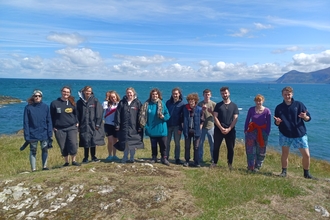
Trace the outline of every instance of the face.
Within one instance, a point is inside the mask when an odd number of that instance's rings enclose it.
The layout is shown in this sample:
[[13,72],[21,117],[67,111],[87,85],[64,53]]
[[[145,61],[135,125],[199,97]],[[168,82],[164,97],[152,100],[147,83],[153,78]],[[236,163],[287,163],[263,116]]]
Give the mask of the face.
[[127,99],[128,101],[132,101],[134,96],[134,94],[132,90],[127,90],[126,93]]
[[288,91],[283,91],[282,94],[283,98],[285,102],[291,102],[293,95],[293,93]]
[[70,94],[71,94],[70,89],[66,88],[63,88],[61,92],[62,94],[62,99],[67,100],[69,98]]
[[85,98],[89,98],[91,96],[92,92],[92,88],[89,88],[84,91]]
[[259,107],[263,106],[264,100],[260,99],[259,99],[255,100],[256,107],[257,106]]
[[189,99],[188,102],[191,108],[193,108],[197,105],[196,104],[195,100],[191,99]]
[[158,92],[152,92],[151,96],[152,100],[158,100],[159,97]]
[[111,93],[109,96],[110,101],[113,103],[119,102],[118,101],[115,93]]
[[179,99],[180,94],[178,90],[174,90],[172,93],[172,98],[173,96],[174,101],[178,101]]
[[221,95],[223,99],[224,100],[228,100],[230,96],[230,94],[228,90],[223,90],[225,91],[221,91]]
[[36,93],[33,97],[34,98],[34,102],[36,103],[40,103],[42,99],[42,95],[40,93]]
[[205,93],[203,94],[204,100],[209,101],[211,97],[211,93],[209,92],[207,93]]

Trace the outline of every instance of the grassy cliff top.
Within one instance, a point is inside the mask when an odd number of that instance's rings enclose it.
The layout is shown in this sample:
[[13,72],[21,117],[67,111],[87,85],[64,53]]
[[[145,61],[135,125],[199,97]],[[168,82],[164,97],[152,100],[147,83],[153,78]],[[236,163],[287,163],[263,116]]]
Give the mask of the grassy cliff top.
[[[314,206],[319,205],[329,210],[330,206],[329,194],[330,190],[330,164],[324,161],[312,159],[310,172],[320,180],[304,180],[300,157],[291,154],[289,160],[288,177],[282,178],[277,175],[281,172],[280,154],[269,148],[263,167],[259,173],[250,173],[246,171],[246,158],[243,143],[237,143],[232,172],[226,166],[226,146],[221,146],[219,168],[209,169],[209,162],[204,163],[201,168],[185,167],[173,164],[168,167],[159,163],[153,164],[146,163],[151,156],[149,140],[145,140],[145,149],[137,151],[135,158],[139,158],[138,162],[131,164],[111,163],[104,160],[107,156],[106,146],[97,147],[97,157],[101,158],[102,162],[84,164],[79,167],[70,166],[64,168],[60,166],[64,163],[55,140],[53,148],[49,150],[48,171],[41,171],[41,151],[39,147],[37,153],[38,171],[31,173],[29,162],[29,147],[20,153],[19,148],[24,142],[22,135],[0,136],[0,150],[3,154],[0,163],[0,202],[3,207],[0,211],[0,216],[5,219],[100,219],[321,219],[321,213],[315,211]],[[81,162],[83,155],[83,149],[79,147],[78,161]],[[204,159],[208,162],[211,157],[206,153]],[[122,152],[118,152],[117,156],[122,157]],[[207,150],[208,144],[204,143]],[[183,160],[183,150],[181,154]]]

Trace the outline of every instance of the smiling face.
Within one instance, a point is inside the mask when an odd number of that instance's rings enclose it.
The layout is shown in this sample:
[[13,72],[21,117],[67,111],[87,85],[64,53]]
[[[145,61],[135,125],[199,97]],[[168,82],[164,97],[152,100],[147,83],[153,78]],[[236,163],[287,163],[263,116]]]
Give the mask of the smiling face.
[[293,93],[294,92],[286,91],[286,90],[282,92],[282,96],[284,100],[286,103],[290,103],[292,101]]
[[221,95],[223,100],[228,100],[230,96],[230,94],[228,90],[227,89],[223,91],[221,91]]
[[83,92],[85,96],[86,99],[90,98],[90,97],[92,93],[92,88],[86,88]]
[[112,103],[117,103],[118,102],[117,97],[115,93],[110,93],[109,98]]
[[193,99],[189,99],[188,102],[188,103],[192,109],[193,108],[196,106],[196,101]]
[[180,92],[178,90],[174,90],[172,93],[172,95],[174,102],[177,102],[178,101],[180,96]]
[[203,94],[204,100],[205,102],[209,102],[211,97],[211,92],[207,92]]
[[39,93],[35,93],[33,96],[34,102],[36,103],[40,103],[42,99],[42,95]]
[[128,101],[132,101],[134,97],[134,92],[132,90],[128,89],[127,91],[126,89],[126,96]]
[[62,96],[60,97],[64,100],[68,100],[68,99],[71,94],[71,93],[70,89],[66,88],[63,88],[61,92]]
[[155,101],[159,99],[159,95],[158,92],[152,92],[151,97],[152,100]]

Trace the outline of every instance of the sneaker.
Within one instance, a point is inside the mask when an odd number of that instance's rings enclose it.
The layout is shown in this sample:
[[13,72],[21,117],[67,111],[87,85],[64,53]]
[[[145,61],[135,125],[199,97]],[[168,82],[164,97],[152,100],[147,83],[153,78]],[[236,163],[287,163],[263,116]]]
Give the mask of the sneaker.
[[95,156],[92,160],[92,162],[101,162],[99,161],[101,160],[96,157]]
[[210,166],[210,170],[212,168],[214,168],[218,165],[217,164],[213,162]]
[[112,157],[112,160],[115,161],[119,161],[120,160],[116,155]]
[[41,170],[49,170],[49,168],[45,167]]
[[282,173],[278,175],[281,177],[286,177],[287,175],[287,173],[286,172],[282,172]]
[[162,158],[161,163],[162,161],[162,164],[169,166],[170,166],[170,165],[169,161],[165,158]]
[[69,163],[67,161],[64,165],[63,163],[63,167],[69,166]]
[[72,163],[73,166],[81,166],[78,162],[74,161]]
[[185,167],[189,167],[189,162],[184,162],[183,165]]
[[182,161],[180,159],[176,159],[175,162],[177,165],[182,165]]
[[83,164],[84,162],[84,164],[89,162],[87,158],[84,158],[82,162]]
[[108,156],[106,159],[106,161],[112,161],[113,160],[113,156]]

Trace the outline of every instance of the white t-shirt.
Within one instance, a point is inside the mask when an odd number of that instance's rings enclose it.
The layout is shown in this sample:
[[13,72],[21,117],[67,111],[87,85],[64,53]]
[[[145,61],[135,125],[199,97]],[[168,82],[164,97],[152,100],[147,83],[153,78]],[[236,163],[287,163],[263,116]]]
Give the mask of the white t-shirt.
[[108,108],[108,101],[104,101],[102,105],[104,110]]
[[105,124],[115,125],[114,124],[114,119],[116,108],[117,110],[118,103],[116,103],[112,104],[112,105],[108,107],[108,105],[105,111]]

